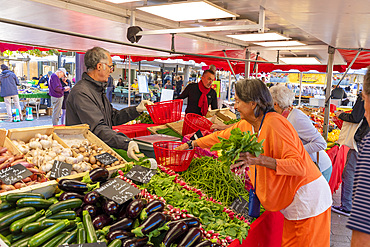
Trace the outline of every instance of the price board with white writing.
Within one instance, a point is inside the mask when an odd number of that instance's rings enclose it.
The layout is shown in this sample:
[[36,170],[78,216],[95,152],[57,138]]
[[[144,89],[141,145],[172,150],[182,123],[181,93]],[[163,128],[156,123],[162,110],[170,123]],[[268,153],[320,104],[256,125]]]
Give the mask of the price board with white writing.
[[16,164],[16,165],[0,170],[0,180],[4,183],[8,185],[14,184],[15,183],[19,181],[32,175],[33,173],[31,172],[21,164]]
[[53,164],[53,166],[51,170],[50,177],[53,178],[58,179],[56,178],[67,176],[71,174],[72,168],[72,164],[70,164],[63,162],[55,160]]
[[127,201],[131,199],[135,196],[140,193],[140,190],[119,178],[114,178],[116,179],[111,179],[106,182],[97,189],[95,191],[104,196],[114,201],[119,204],[122,204]]
[[115,162],[119,160],[110,154],[108,153],[101,153],[103,154],[96,155],[95,158],[100,162],[105,165],[105,166],[110,165]]
[[141,166],[137,165],[135,166],[124,176],[135,181],[142,183],[148,183],[151,179],[157,172],[156,170],[151,169]]

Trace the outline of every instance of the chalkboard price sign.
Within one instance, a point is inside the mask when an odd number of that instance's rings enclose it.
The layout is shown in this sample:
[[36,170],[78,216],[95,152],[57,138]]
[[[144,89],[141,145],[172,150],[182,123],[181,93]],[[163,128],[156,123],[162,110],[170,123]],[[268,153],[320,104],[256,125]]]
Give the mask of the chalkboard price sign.
[[107,244],[104,242],[98,242],[96,243],[91,243],[77,244],[73,244],[69,245],[67,244],[59,245],[59,247],[107,247]]
[[235,212],[238,214],[240,214],[245,217],[249,217],[248,214],[248,203],[241,195],[240,197],[235,199],[231,205],[230,208]]
[[0,170],[0,180],[4,183],[8,185],[14,184],[15,183],[19,181],[32,175],[33,173],[31,172],[21,164],[19,164]]
[[157,172],[156,170],[153,170],[142,166],[136,165],[126,174],[126,177],[135,181],[142,183],[148,183],[151,179]]
[[56,178],[67,176],[71,174],[72,169],[72,165],[67,163],[55,160],[53,164],[53,166],[51,170],[50,177],[53,178],[58,179]]
[[116,161],[117,161],[119,160],[110,154],[108,153],[103,153],[101,154],[95,156],[95,157],[98,161],[107,166],[108,165],[110,165]]
[[119,204],[121,204],[131,199],[136,195],[140,193],[140,190],[134,187],[128,183],[119,178],[114,178],[116,179],[111,179],[99,187],[96,191],[100,194],[114,201]]

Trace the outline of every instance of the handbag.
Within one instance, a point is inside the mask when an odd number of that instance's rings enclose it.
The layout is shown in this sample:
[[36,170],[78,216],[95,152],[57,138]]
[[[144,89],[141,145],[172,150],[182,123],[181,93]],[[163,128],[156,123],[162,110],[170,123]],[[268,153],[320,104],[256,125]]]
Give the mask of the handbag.
[[255,175],[254,188],[250,189],[249,193],[248,214],[248,215],[252,217],[257,218],[260,216],[260,201],[256,194],[256,185],[257,173],[257,169],[255,166]]
[[356,143],[354,139],[354,136],[357,130],[362,123],[363,120],[362,120],[358,123],[354,123],[343,121],[343,125],[338,138],[338,141],[337,141],[340,145],[344,145],[350,148],[351,149],[357,149],[357,147]]

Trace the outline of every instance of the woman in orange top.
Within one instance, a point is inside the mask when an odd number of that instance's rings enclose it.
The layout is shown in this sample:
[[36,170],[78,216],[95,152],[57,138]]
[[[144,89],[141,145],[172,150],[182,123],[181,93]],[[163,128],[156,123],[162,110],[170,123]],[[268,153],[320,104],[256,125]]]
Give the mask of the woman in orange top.
[[[284,216],[284,224],[282,246],[303,246],[326,247],[330,246],[330,209],[332,202],[330,189],[325,179],[310,158],[292,125],[283,116],[273,111],[273,101],[268,89],[262,81],[255,79],[247,79],[236,82],[235,108],[240,112],[242,120],[228,129],[214,133],[187,144],[183,144],[179,149],[184,149],[198,146],[202,148],[210,147],[219,142],[218,137],[229,138],[232,129],[239,128],[243,131],[258,132],[258,142],[265,140],[263,144],[264,154],[256,157],[249,153],[241,153],[239,162],[229,167],[245,169],[250,166],[248,173],[252,183],[256,180],[256,193],[265,209],[269,211],[280,211]],[[255,177],[255,169],[257,169],[257,176]]]

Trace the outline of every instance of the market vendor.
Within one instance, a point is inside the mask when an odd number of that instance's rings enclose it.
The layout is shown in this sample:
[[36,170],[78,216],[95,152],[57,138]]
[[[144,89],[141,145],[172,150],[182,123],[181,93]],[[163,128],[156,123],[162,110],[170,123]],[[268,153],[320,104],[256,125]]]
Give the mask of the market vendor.
[[105,92],[109,75],[113,72],[113,64],[109,51],[99,47],[94,47],[86,52],[84,59],[87,71],[82,74],[82,79],[75,84],[71,91],[66,103],[66,125],[89,124],[90,130],[109,146],[115,148],[127,150],[129,158],[138,159],[137,155],[134,154],[140,152],[137,143],[136,143],[121,133],[118,133],[112,130],[112,126],[123,124],[132,120],[139,116],[146,109],[145,105],[152,102],[144,100],[138,105],[126,108],[119,111],[113,108],[109,102]]
[[206,70],[203,74],[199,83],[195,83],[189,84],[187,86],[184,90],[176,99],[183,99],[188,98],[188,103],[186,108],[185,113],[193,113],[204,116],[207,114],[210,105],[212,110],[218,108],[217,101],[217,95],[215,90],[210,87],[215,79],[215,70]]
[[[264,140],[263,145],[264,153],[256,157],[249,153],[241,153],[239,162],[229,168],[238,168],[243,170],[249,167],[248,174],[253,185],[256,179],[256,193],[263,207],[269,211],[280,211],[284,216],[284,222],[282,242],[282,246],[305,246],[326,247],[330,246],[330,231],[331,213],[330,208],[332,201],[331,192],[327,182],[311,159],[304,147],[296,131],[286,118],[274,111],[272,97],[267,87],[262,81],[255,79],[245,79],[237,82],[235,86],[236,91],[235,102],[235,107],[240,113],[242,120],[229,128],[181,145],[179,149],[185,149],[192,147],[208,148],[219,142],[218,137],[229,138],[232,129],[239,128],[243,131],[249,131],[257,134],[259,143]],[[254,175],[257,168],[257,176]]]

